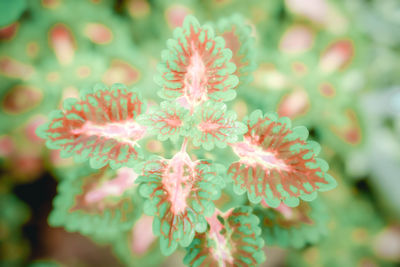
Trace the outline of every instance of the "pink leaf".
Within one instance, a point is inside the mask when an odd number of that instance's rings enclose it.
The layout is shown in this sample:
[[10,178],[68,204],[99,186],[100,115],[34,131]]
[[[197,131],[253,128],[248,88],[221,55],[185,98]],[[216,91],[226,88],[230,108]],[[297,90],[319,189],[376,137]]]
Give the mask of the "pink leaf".
[[166,99],[185,98],[187,103],[192,107],[211,98],[218,101],[226,100],[230,100],[236,95],[229,89],[233,89],[237,83],[237,76],[231,75],[235,70],[235,65],[229,62],[232,55],[230,50],[224,48],[224,40],[220,37],[214,37],[214,32],[210,27],[204,26],[200,26],[197,20],[191,16],[187,16],[185,20],[182,28],[177,28],[174,33],[175,38],[168,40],[168,50],[163,51],[162,55],[163,61],[158,67],[161,75],[156,81],[162,86],[161,96]]
[[90,159],[91,166],[95,168],[101,168],[109,162],[112,168],[118,168],[124,165],[133,165],[140,156],[137,143],[146,134],[146,129],[135,121],[136,117],[142,112],[142,103],[137,93],[129,90],[124,86],[120,84],[114,84],[110,90],[102,85],[99,85],[84,95],[80,101],[76,99],[67,99],[64,103],[65,111],[57,111],[52,113],[50,122],[41,126],[37,132],[40,137],[47,139],[48,147],[54,149],[62,149],[62,157],[74,155],[75,159],[79,161]]
[[209,230],[205,233],[197,234],[191,245],[187,249],[187,253],[184,259],[184,263],[190,266],[256,266],[265,260],[265,256],[262,249],[264,242],[260,236],[261,230],[258,225],[260,220],[250,212],[253,210],[249,207],[242,206],[229,211],[225,214],[221,215],[215,215],[207,219],[209,226]]
[[228,171],[234,182],[234,188],[237,193],[241,194],[247,191],[251,202],[258,203],[263,199],[269,206],[276,207],[283,201],[287,205],[293,207],[299,204],[299,197],[308,201],[313,200],[316,196],[316,191],[327,191],[337,186],[335,180],[327,173],[328,167],[326,162],[315,157],[319,153],[320,147],[316,142],[306,141],[308,131],[303,127],[291,128],[289,119],[284,117],[279,119],[273,113],[262,116],[261,112],[254,112],[245,121],[248,127],[248,131],[244,136],[244,141],[232,144],[234,152],[239,156],[239,160],[231,165]]
[[177,248],[178,244],[185,246],[189,245],[193,238],[195,231],[200,232],[205,230],[206,224],[204,217],[212,214],[214,207],[212,201],[219,197],[220,189],[223,185],[223,181],[220,177],[216,176],[216,172],[212,170],[209,163],[201,161],[192,161],[186,152],[179,152],[170,160],[155,158],[145,163],[144,170],[144,174],[137,181],[141,183],[140,192],[147,199],[144,210],[149,215],[154,215],[153,230],[156,236],[160,236],[161,251],[166,255],[171,254]]

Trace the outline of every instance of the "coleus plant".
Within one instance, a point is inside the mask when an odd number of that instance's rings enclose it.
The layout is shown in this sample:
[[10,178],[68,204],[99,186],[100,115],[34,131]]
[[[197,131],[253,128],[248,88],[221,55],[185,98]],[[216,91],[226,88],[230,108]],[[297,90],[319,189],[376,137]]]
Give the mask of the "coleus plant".
[[[246,26],[243,19],[235,17],[224,20],[215,26],[201,25],[193,16],[187,16],[182,27],[176,28],[162,55],[155,80],[161,88],[158,95],[164,100],[158,105],[150,103],[148,109],[138,90],[130,89],[121,84],[115,84],[109,88],[101,84],[81,93],[81,98],[64,100],[64,110],[57,110],[50,114],[50,120],[36,130],[38,135],[47,140],[47,146],[52,149],[59,149],[62,157],[73,156],[77,162],[89,161],[90,169],[70,171],[70,177],[61,182],[50,219],[52,225],[64,225],[69,231],[79,231],[99,241],[112,243],[115,233],[128,233],[143,212],[152,217],[152,233],[158,238],[162,254],[170,255],[179,247],[186,248],[185,264],[192,266],[255,266],[264,261],[264,243],[298,247],[318,239],[321,226],[318,213],[323,208],[313,209],[316,205],[309,203],[317,197],[317,191],[326,191],[335,187],[337,182],[327,173],[329,164],[317,157],[321,147],[315,142],[307,140],[308,132],[305,127],[292,127],[288,118],[256,110],[239,122],[234,111],[226,106],[246,84],[255,65],[251,50],[253,43],[250,27]],[[143,151],[143,141],[155,137],[160,141],[172,144],[168,158]],[[238,197],[244,194],[248,197],[243,203],[224,210],[216,204],[228,187],[233,188],[232,194]],[[205,156],[230,146],[230,152],[237,160],[229,162],[197,157],[196,150],[206,151]],[[284,240],[293,237],[293,241],[281,241],[280,234]],[[313,232],[313,223],[319,228]],[[295,233],[304,230],[304,234]]]

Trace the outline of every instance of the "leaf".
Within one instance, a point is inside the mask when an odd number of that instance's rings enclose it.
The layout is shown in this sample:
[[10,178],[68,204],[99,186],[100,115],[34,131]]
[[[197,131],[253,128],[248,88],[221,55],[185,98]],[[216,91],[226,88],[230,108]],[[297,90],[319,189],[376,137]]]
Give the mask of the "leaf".
[[[384,257],[382,252],[377,253],[378,239],[384,236],[385,230],[389,229],[386,222],[379,214],[374,204],[369,197],[359,192],[355,192],[354,187],[347,185],[346,181],[349,177],[343,177],[343,174],[335,171],[335,175],[342,186],[340,191],[326,193],[323,198],[328,200],[325,202],[328,207],[324,208],[330,215],[328,227],[329,227],[329,236],[325,238],[316,246],[310,246],[298,251],[301,251],[301,255],[293,250],[289,259],[292,266],[310,266],[310,262],[313,266],[328,266],[334,262],[340,264],[340,266],[357,266],[357,264],[363,263],[366,258],[371,259],[368,262],[381,266],[386,265],[381,261]],[[387,245],[393,240],[398,238],[398,234],[392,235],[389,239],[387,235],[379,251],[387,251]],[[337,255],[348,255],[345,257],[337,257]],[[319,255],[315,257],[309,255]],[[394,254],[398,256],[399,252]],[[312,263],[309,259],[312,258]],[[387,254],[385,254],[388,260]]]
[[291,208],[282,203],[276,209],[261,207],[256,208],[254,213],[258,216],[261,222],[262,230],[262,236],[267,245],[276,245],[282,247],[286,247],[301,248],[308,244],[313,244],[318,242],[321,238],[327,234],[328,215],[325,206],[319,201],[314,201],[310,202],[301,202],[299,206]]
[[233,111],[226,111],[227,108],[225,104],[218,102],[208,101],[196,109],[194,114],[195,126],[192,128],[191,135],[194,145],[198,146],[202,145],[204,149],[209,150],[213,149],[215,145],[220,148],[225,148],[227,143],[233,143],[238,140],[238,136],[244,134],[247,130],[246,126],[242,123],[236,121],[236,113]]
[[156,236],[160,236],[160,242],[161,250],[164,255],[169,255],[174,252],[179,244],[184,247],[188,246],[194,237],[195,232],[202,232],[206,230],[206,222],[204,216],[210,216],[214,210],[214,205],[212,201],[219,198],[220,191],[224,184],[223,180],[218,176],[210,163],[203,161],[197,161],[193,162],[185,152],[179,152],[171,159],[155,158],[148,161],[144,164],[143,171],[143,175],[136,181],[141,183],[140,188],[141,195],[147,199],[144,205],[144,209],[145,213],[151,216],[155,216],[153,223],[153,231]]
[[234,190],[238,194],[248,193],[249,200],[254,203],[259,203],[263,198],[266,204],[274,208],[279,206],[282,200],[289,207],[299,206],[299,198],[306,201],[312,201],[317,195],[316,191],[326,191],[332,189],[336,186],[336,181],[327,172],[329,167],[325,161],[316,157],[321,149],[317,142],[307,141],[308,132],[305,127],[299,127],[291,128],[290,119],[283,117],[278,119],[276,114],[269,113],[264,115],[259,110],[252,113],[249,117],[243,120],[248,127],[248,131],[244,136],[244,141],[232,144],[232,148],[239,159],[229,167],[228,172],[234,183]]
[[176,28],[174,32],[174,38],[167,41],[168,49],[162,52],[162,63],[157,66],[160,74],[155,80],[162,88],[159,94],[163,98],[169,100],[176,100],[188,109],[210,99],[217,101],[227,101],[231,100],[235,97],[235,93],[232,89],[237,85],[238,81],[237,77],[233,75],[236,66],[230,62],[233,53],[228,49],[223,47],[226,45],[222,37],[215,37],[213,29],[209,26],[200,26],[199,22],[192,16],[187,16],[183,24],[183,28]]
[[164,258],[161,253],[157,239],[152,232],[152,224],[153,218],[143,214],[135,223],[131,230],[119,233],[113,243],[112,247],[116,255],[121,259],[125,266],[131,266],[135,267],[140,266],[160,266]]
[[111,168],[117,169],[123,166],[132,166],[141,156],[137,142],[146,134],[146,129],[135,121],[136,117],[142,112],[142,101],[137,93],[127,89],[126,87],[120,84],[115,84],[109,89],[103,85],[98,84],[94,89],[89,91],[82,95],[82,100],[72,99],[68,99],[64,101],[64,107],[65,111],[57,110],[50,114],[50,122],[43,125],[37,130],[37,135],[47,140],[47,146],[52,149],[61,149],[61,155],[64,157],[74,156],[75,160],[79,162],[90,159],[90,163],[93,168],[100,168],[104,166],[109,162]]
[[158,140],[163,141],[167,140],[168,138],[172,141],[177,141],[180,136],[184,136],[186,131],[185,127],[185,123],[188,119],[188,111],[175,102],[168,102],[166,101],[161,103],[161,107],[149,112],[150,113],[141,115],[138,119],[140,123],[146,126],[149,133],[157,134]]
[[27,7],[27,1],[25,0],[16,0],[12,1],[0,1],[0,28],[1,28],[8,25],[17,20],[18,20],[21,15],[25,10]]
[[232,57],[230,61],[236,65],[236,70],[233,74],[237,76],[239,80],[238,86],[251,82],[252,78],[250,73],[256,69],[255,58],[255,48],[254,39],[251,35],[251,28],[250,26],[241,15],[236,14],[226,18],[222,19],[218,21],[216,28],[217,30],[217,34],[224,38],[225,42],[225,47],[230,49],[232,52]]
[[187,253],[184,259],[184,263],[190,266],[255,266],[261,263],[266,259],[263,250],[264,242],[260,236],[261,230],[258,225],[260,220],[253,214],[251,207],[242,206],[236,208],[232,211],[228,212],[225,216],[214,216],[208,219],[209,225],[209,230],[205,233],[197,234],[190,246],[186,249]]
[[113,170],[105,168],[95,171],[89,168],[81,168],[74,169],[70,170],[58,185],[58,193],[53,202],[54,208],[49,217],[49,224],[53,226],[64,226],[67,231],[77,231],[85,235],[89,235],[98,240],[110,240],[121,231],[126,231],[132,227],[136,219],[141,213],[141,204],[136,192],[137,188],[135,182],[137,175],[132,169],[124,167],[118,170]]

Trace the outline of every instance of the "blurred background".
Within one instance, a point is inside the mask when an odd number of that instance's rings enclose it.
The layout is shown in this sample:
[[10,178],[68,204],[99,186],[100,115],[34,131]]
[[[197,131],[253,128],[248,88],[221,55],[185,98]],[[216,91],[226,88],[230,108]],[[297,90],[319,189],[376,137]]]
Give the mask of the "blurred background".
[[[267,237],[267,260],[264,266],[398,266],[400,260],[400,0],[189,0],[185,1],[139,0],[0,0],[0,266],[181,266],[184,252],[180,251],[168,258],[162,257],[148,227],[152,220],[138,212],[133,227],[106,240],[102,237],[82,235],[85,231],[77,225],[93,210],[76,214],[79,207],[70,209],[57,207],[67,218],[56,227],[50,227],[47,220],[51,210],[69,197],[77,197],[56,184],[70,176],[78,177],[76,164],[69,159],[62,159],[57,152],[47,150],[35,133],[36,127],[45,121],[49,111],[60,107],[63,99],[78,96],[80,90],[91,87],[100,81],[108,85],[117,82],[138,88],[149,102],[160,102],[155,92],[159,89],[153,80],[161,54],[174,28],[180,26],[186,14],[194,14],[201,23],[209,22],[215,25],[223,19],[238,13],[248,26],[254,39],[254,48],[246,52],[256,62],[251,81],[237,89],[238,97],[228,105],[237,112],[240,119],[253,110],[276,111],[279,115],[291,117],[294,125],[306,125],[311,137],[322,145],[321,156],[329,162],[332,175],[338,180],[338,188],[318,196],[324,206],[310,215],[311,224],[322,229],[317,238],[308,237],[301,247]],[[300,222],[293,231],[272,229],[269,236],[282,236],[290,240],[292,236],[316,236]],[[150,153],[168,154],[168,148],[157,141],[150,141],[144,145]],[[58,191],[60,201],[52,202]],[[80,183],[67,186],[85,187]]]

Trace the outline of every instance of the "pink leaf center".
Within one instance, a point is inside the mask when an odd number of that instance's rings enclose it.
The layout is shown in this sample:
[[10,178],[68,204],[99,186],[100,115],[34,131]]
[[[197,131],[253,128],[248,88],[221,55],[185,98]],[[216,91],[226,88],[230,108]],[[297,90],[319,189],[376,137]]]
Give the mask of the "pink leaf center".
[[204,132],[210,132],[219,130],[222,126],[219,122],[207,121],[202,121],[198,126],[201,131]]
[[246,137],[243,142],[239,142],[232,145],[235,152],[241,158],[241,162],[253,166],[259,163],[267,169],[275,168],[283,170],[289,171],[289,166],[282,160],[277,157],[275,153],[263,150],[260,146],[253,144]]
[[[194,51],[192,56],[190,58],[190,63],[187,68],[187,72],[184,81],[185,86],[186,90],[185,92],[188,98],[193,102],[198,102],[202,100],[205,96],[206,92],[205,87],[208,81],[208,79],[205,65],[201,56],[198,51]],[[194,47],[193,41],[192,46]]]
[[71,132],[72,134],[79,135],[84,134],[88,136],[93,136],[104,137],[108,139],[113,139],[117,140],[121,142],[128,143],[135,146],[137,140],[141,139],[145,135],[146,129],[142,126],[132,121],[126,121],[110,123],[99,125],[95,124],[90,121],[86,121],[81,128],[72,129]]
[[228,241],[221,233],[221,232],[224,228],[224,227],[217,217],[215,213],[211,218],[207,218],[207,222],[208,222],[210,226],[210,230],[209,235],[215,241],[216,245],[216,247],[212,249],[212,251],[213,257],[221,264],[218,266],[225,266],[226,261],[227,262],[231,264],[232,264],[234,259],[231,253],[231,250],[228,245]]
[[137,221],[133,229],[132,234],[132,244],[131,242],[132,251],[136,254],[142,255],[143,254],[147,252],[149,248],[156,238],[153,234],[152,229],[152,224],[153,218],[149,216],[144,215]]
[[137,175],[133,170],[129,168],[123,167],[117,171],[117,177],[106,182],[101,185],[101,186],[90,191],[85,195],[85,201],[90,204],[98,202],[110,196],[121,196],[127,189],[133,185],[137,177]]
[[171,207],[171,211],[175,214],[183,213],[187,206],[186,200],[192,189],[192,185],[194,181],[195,171],[194,164],[191,160],[186,152],[179,152],[170,160],[165,172],[162,180],[164,187],[168,193],[170,198]]

